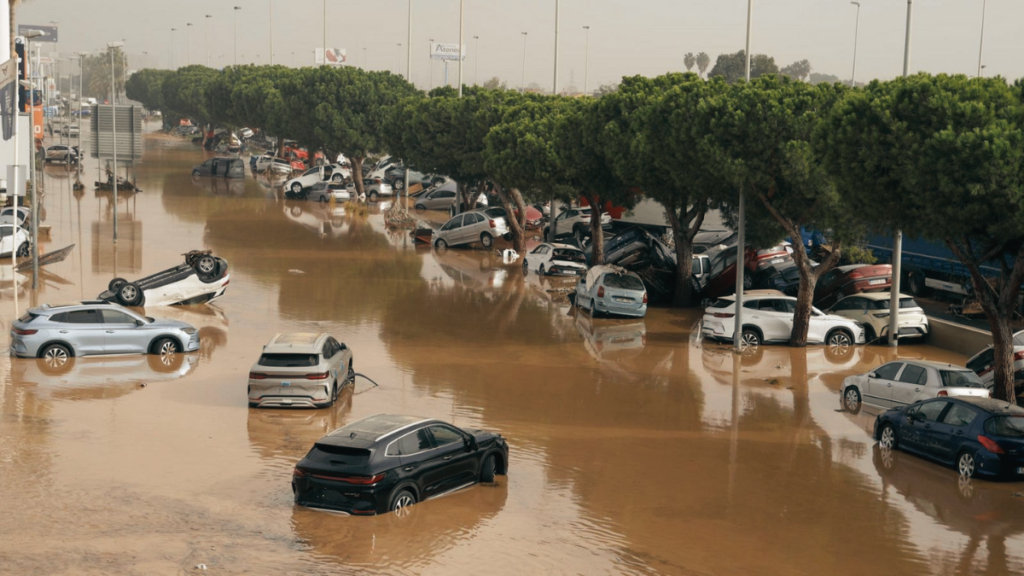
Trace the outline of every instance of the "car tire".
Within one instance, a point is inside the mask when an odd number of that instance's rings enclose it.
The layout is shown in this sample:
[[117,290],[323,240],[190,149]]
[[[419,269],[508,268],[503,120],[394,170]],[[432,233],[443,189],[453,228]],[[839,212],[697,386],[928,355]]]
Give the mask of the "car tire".
[[332,182],[342,182],[344,178],[341,174],[335,174],[332,178]]
[[195,269],[197,273],[200,277],[208,277],[216,274],[218,266],[217,259],[209,255],[204,255],[196,262]]
[[908,290],[912,295],[922,297],[926,295],[927,289],[925,282],[925,277],[923,273],[919,271],[911,271],[908,275],[907,284]]
[[18,248],[16,254],[19,257],[25,257],[29,256],[30,251],[28,242],[23,242]]
[[443,239],[438,239],[435,243],[435,248],[442,251],[447,249],[449,247],[448,246],[447,242]]
[[893,425],[885,422],[879,435],[879,447],[887,449],[894,449],[898,448],[899,442],[898,435]]
[[753,289],[753,278],[749,271],[744,275],[743,284],[743,288],[745,291]]
[[524,276],[528,275],[529,271],[528,261],[525,258],[523,261],[522,268]]
[[57,368],[56,363],[60,363],[60,367],[64,365],[69,361],[72,356],[70,349],[66,346],[62,344],[49,344],[40,351],[39,356],[42,359],[47,362],[53,362],[55,368]]
[[392,183],[392,187],[393,187],[395,191],[402,191],[404,188],[404,178],[395,178]]
[[111,292],[116,293],[119,288],[123,285],[127,283],[127,280],[118,277],[111,280],[108,284],[108,290]]
[[379,201],[378,200],[379,196],[378,192],[374,190],[375,191],[371,191],[368,197],[370,201],[375,202]]
[[142,302],[143,296],[142,291],[136,283],[128,282],[121,286],[117,292],[117,298],[120,304],[127,306],[137,306]]
[[162,356],[168,354],[173,354],[181,352],[180,347],[174,339],[170,338],[160,338],[155,342],[150,350],[151,354]]
[[878,338],[872,325],[866,323],[864,326],[866,342],[869,343],[874,341]]
[[192,177],[195,178],[199,178],[201,175],[199,171],[200,170],[193,170],[192,173]]
[[714,300],[706,297],[700,300],[700,307],[706,309],[710,307],[714,304]]
[[761,345],[762,341],[761,335],[757,330],[750,328],[743,328],[741,335],[741,345],[744,347],[751,347],[756,349]]
[[975,476],[977,469],[977,461],[975,455],[969,451],[963,451],[958,456],[956,461],[957,465],[957,470],[961,476],[968,478],[972,478]]
[[491,248],[493,245],[494,239],[493,241],[493,236],[485,232],[481,234],[480,240],[483,247],[487,248]]
[[481,468],[480,482],[485,483],[493,483],[495,480],[496,471],[497,467],[496,456],[490,455],[484,458]]
[[290,188],[293,194],[297,196],[301,196],[302,194],[302,187],[300,183],[297,182],[292,184]]
[[393,494],[388,507],[389,511],[401,514],[410,506],[414,505],[416,502],[416,497],[410,490],[402,489]]
[[853,414],[858,414],[862,405],[862,398],[858,388],[851,386],[845,391],[843,398],[843,407],[849,412]]
[[843,329],[835,329],[826,336],[826,345],[835,353],[840,353],[853,346],[855,341],[852,335],[847,331]]
[[320,206],[326,206],[329,202],[328,198],[324,195],[319,195],[321,196],[318,198],[318,202],[322,205]]
[[425,211],[426,209],[424,205],[420,204],[416,204],[415,207],[416,212],[421,213]]

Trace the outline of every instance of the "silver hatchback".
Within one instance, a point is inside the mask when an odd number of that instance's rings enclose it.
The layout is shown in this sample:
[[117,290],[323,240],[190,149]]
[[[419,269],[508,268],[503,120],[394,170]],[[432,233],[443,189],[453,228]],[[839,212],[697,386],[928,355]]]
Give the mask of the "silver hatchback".
[[279,333],[274,336],[264,348],[260,357],[250,370],[248,382],[248,401],[250,407],[292,407],[321,408],[333,405],[342,389],[354,379],[352,351],[327,333]]
[[118,305],[96,300],[70,305],[55,306],[45,305],[30,309],[11,326],[11,350],[16,357],[43,358],[56,362],[66,361],[69,357],[85,355],[147,353],[162,354],[197,351],[201,343],[196,328],[185,322],[144,317]]
[[457,215],[446,223],[436,232],[434,242],[435,247],[442,249],[452,246],[471,243],[479,241],[484,248],[492,248],[495,237],[502,237],[510,233],[504,217],[492,217],[480,210],[475,210]]

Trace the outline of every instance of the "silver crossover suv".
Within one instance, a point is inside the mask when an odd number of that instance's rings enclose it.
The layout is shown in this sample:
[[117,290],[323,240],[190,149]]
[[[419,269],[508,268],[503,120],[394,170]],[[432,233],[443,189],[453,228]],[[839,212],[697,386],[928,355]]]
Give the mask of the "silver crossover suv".
[[353,354],[347,346],[326,333],[278,333],[264,347],[260,357],[250,370],[248,384],[248,401],[250,407],[295,407],[318,408],[332,406],[341,390],[353,380]]
[[18,357],[43,358],[59,362],[73,356],[112,354],[149,353],[160,354],[197,351],[200,344],[197,329],[182,321],[147,318],[118,305],[97,300],[71,305],[52,306],[45,304],[40,307],[30,309],[11,326],[11,353]]

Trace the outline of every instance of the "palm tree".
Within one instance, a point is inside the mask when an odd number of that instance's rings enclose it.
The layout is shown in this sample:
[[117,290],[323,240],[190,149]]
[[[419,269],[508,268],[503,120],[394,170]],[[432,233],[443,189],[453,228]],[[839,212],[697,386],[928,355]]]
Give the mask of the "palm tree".
[[709,55],[705,52],[700,52],[696,58],[696,63],[698,67],[699,72],[702,77],[706,77],[705,73],[711,62]]
[[684,55],[684,63],[688,71],[692,70],[692,69],[695,64],[697,60],[693,53],[691,52]]

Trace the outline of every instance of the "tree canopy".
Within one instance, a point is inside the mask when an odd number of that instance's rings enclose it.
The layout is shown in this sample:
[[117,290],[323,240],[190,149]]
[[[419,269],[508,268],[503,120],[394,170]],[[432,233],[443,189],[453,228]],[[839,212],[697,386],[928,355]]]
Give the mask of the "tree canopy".
[[[746,64],[746,53],[744,49],[735,53],[719,55],[708,77],[721,76],[729,83],[745,78]],[[751,60],[751,79],[757,78],[763,75],[774,75],[779,73],[779,69],[775,62],[774,58],[763,54],[753,54]]]

